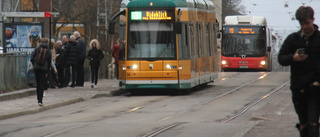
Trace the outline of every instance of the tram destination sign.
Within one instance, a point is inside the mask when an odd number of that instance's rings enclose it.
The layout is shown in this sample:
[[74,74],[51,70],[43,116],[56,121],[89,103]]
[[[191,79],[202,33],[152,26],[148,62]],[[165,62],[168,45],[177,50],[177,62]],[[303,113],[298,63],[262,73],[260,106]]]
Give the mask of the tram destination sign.
[[261,33],[261,31],[263,27],[225,27],[224,29],[224,33],[227,34],[257,34]]
[[172,13],[165,10],[142,10],[140,11],[131,11],[131,20],[171,20],[172,18],[171,14],[169,13]]

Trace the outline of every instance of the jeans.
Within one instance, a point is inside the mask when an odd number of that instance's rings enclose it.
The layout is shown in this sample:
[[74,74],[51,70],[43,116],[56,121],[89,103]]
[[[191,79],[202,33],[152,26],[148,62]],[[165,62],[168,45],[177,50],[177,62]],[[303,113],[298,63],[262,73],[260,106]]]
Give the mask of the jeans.
[[46,80],[47,71],[46,70],[36,69],[34,70],[35,74],[35,75],[37,86],[36,91],[37,89],[37,97],[38,103],[43,103],[43,93],[45,88]]
[[77,73],[76,85],[79,86],[84,86],[84,62],[85,60],[84,59],[80,59],[78,62],[77,67],[76,69]]
[[115,73],[118,80],[119,78],[119,64],[115,64]]
[[305,128],[301,130],[300,128],[300,136],[303,137],[319,137],[319,123],[318,125],[319,117],[319,110],[320,104],[319,106],[320,100],[320,87],[318,86],[310,86],[302,90],[293,90],[292,93],[292,102],[293,100],[294,107],[299,119],[299,126],[296,127],[299,127],[304,126]]
[[64,81],[65,77],[64,75],[65,71],[64,73],[64,68],[62,69],[58,69],[58,79],[60,86],[63,86],[65,83],[65,79]]
[[94,83],[96,86],[98,81],[98,76],[99,66],[91,66],[91,83]]
[[66,65],[65,74],[65,85],[67,86],[69,84],[70,78],[70,67],[72,67],[72,85],[75,85],[76,77],[77,74],[76,73],[77,66],[75,65]]

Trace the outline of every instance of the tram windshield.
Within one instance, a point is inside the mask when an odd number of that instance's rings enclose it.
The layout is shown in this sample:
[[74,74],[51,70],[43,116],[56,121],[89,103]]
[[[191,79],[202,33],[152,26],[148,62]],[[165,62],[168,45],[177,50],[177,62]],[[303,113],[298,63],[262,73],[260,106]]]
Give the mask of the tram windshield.
[[130,39],[130,43],[128,43],[128,59],[149,59],[153,60],[160,59],[165,59],[174,58],[175,56],[175,44],[173,28],[173,23],[169,22],[157,22],[151,21],[153,22],[143,22],[131,23],[130,26],[130,30],[129,35]]
[[143,59],[148,60],[176,59],[175,37],[174,28],[173,29],[174,23],[172,15],[173,15],[173,10],[148,10],[144,11],[131,11],[130,17],[131,19],[129,23],[128,33],[127,58],[129,60]]
[[242,27],[237,28],[233,26],[234,27],[224,27],[224,33],[222,41],[223,41],[222,48],[222,55],[225,56],[234,57],[238,57],[242,55],[246,55],[248,57],[260,57],[265,56],[266,52],[266,38],[265,27]]

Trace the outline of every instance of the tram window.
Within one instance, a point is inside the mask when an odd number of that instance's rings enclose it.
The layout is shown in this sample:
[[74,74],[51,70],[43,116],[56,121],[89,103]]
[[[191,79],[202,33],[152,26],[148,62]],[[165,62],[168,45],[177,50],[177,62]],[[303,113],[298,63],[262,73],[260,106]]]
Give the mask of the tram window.
[[183,23],[185,29],[183,29],[181,35],[178,35],[179,43],[179,59],[190,59],[190,51],[189,47],[190,48],[187,44],[188,39],[187,35],[188,37],[188,31],[187,29],[188,27],[186,23]]
[[211,37],[211,32],[210,23],[208,23],[206,27],[207,27],[207,31],[208,37],[207,35],[208,39],[208,45],[207,43],[208,47],[208,51],[207,49],[208,55],[209,56],[211,56],[211,52],[212,48],[211,49],[212,44]]
[[205,39],[204,44],[205,48],[204,52],[206,56],[209,56],[209,50],[210,52],[209,47],[210,43],[209,38],[209,29],[208,25],[205,25],[205,29],[204,30],[205,34],[203,35],[205,35]]
[[198,46],[197,51],[198,57],[202,57],[202,51],[201,53],[202,49],[202,45],[201,42],[202,44],[202,40],[201,37],[202,39],[201,34],[202,34],[201,31],[202,33],[200,24],[199,22],[198,26],[197,41],[197,48]]
[[194,32],[195,34],[194,29],[192,22],[191,24],[190,22],[189,27],[189,35],[191,36],[189,36],[191,43],[190,41],[191,46],[190,44],[191,50],[191,54],[193,59],[196,55],[195,52],[196,52],[195,47],[195,45],[194,41],[195,43],[194,39],[195,41]]
[[184,33],[184,45],[186,45],[182,48],[185,49],[183,51],[185,58],[186,59],[190,59],[190,47],[188,43],[188,24],[187,23],[183,25],[185,26]]
[[179,59],[183,59],[184,55],[183,57],[183,43],[184,39],[183,34],[184,33],[182,29],[182,33],[177,35],[178,37],[178,55]]
[[188,45],[188,29],[187,31],[188,27],[186,23],[185,26],[185,43],[187,44],[185,44],[188,48],[189,43]]

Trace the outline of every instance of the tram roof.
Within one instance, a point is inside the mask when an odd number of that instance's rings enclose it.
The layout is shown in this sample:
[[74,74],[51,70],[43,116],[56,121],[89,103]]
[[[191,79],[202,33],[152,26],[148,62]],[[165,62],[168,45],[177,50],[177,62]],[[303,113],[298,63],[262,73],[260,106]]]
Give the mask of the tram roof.
[[[122,0],[121,7],[122,8],[126,8],[124,7],[131,8],[140,8],[165,7],[179,7],[194,8],[210,10],[214,10],[214,5],[212,1],[210,0]],[[152,3],[152,7],[151,5],[150,3]]]

